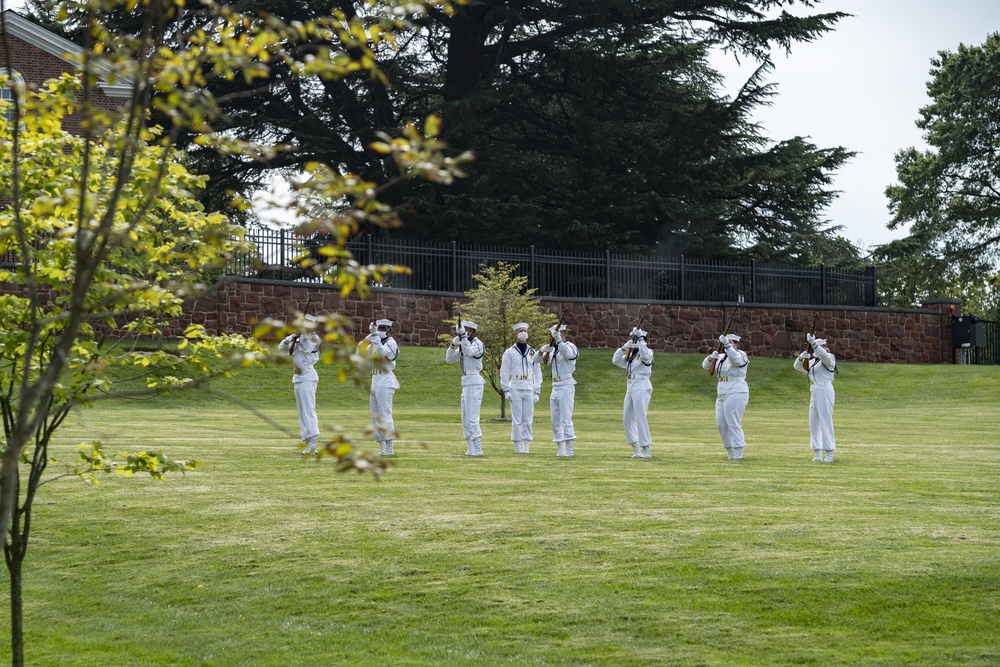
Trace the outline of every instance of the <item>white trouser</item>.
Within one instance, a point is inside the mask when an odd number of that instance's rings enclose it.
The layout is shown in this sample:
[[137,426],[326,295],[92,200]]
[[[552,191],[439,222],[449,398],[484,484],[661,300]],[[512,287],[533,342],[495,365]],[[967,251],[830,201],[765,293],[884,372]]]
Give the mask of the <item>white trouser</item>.
[[651,399],[652,390],[631,390],[626,393],[624,401],[623,418],[626,436],[628,444],[636,444],[640,446],[651,446],[651,435],[647,418],[648,407]]
[[390,387],[372,387],[370,391],[370,404],[371,420],[374,431],[374,440],[379,443],[393,440],[395,433],[392,413],[393,409],[393,397],[395,389]]
[[552,427],[554,436],[553,441],[558,442],[575,439],[574,425],[572,420],[575,400],[575,385],[570,383],[553,383],[550,401],[550,408]]
[[293,383],[294,392],[299,422],[301,440],[308,443],[310,439],[315,439],[319,434],[318,418],[316,412],[316,395],[318,380],[308,380]]
[[836,445],[833,424],[833,412],[835,401],[835,392],[831,384],[819,385],[821,384],[811,385],[811,394],[809,410],[810,445],[812,450],[836,451]]
[[718,394],[716,405],[716,415],[718,430],[722,439],[723,446],[727,449],[742,449],[745,445],[744,433],[742,427],[742,418],[749,399],[749,393]]
[[480,418],[481,406],[484,390],[484,384],[477,385],[463,385],[461,395],[461,415],[465,439],[470,442],[483,436],[480,426]]
[[526,389],[510,388],[510,397],[511,419],[512,423],[511,432],[511,440],[515,442],[530,442],[532,438],[532,431],[534,407],[534,389]]

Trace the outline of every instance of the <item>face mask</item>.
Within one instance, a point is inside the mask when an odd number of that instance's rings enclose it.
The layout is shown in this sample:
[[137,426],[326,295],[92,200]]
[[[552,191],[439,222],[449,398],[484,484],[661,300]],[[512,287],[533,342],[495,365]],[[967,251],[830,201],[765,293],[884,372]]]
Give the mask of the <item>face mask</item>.
[[528,333],[523,331],[517,334],[517,338],[518,342],[524,343],[527,342],[528,338]]

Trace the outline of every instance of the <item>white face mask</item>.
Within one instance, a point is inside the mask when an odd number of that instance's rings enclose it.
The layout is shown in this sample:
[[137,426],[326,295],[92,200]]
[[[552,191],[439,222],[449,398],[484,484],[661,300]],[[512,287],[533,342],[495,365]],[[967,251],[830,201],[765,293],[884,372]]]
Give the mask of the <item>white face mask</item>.
[[517,334],[517,338],[518,342],[524,343],[527,342],[528,338],[528,334],[526,331],[522,331]]

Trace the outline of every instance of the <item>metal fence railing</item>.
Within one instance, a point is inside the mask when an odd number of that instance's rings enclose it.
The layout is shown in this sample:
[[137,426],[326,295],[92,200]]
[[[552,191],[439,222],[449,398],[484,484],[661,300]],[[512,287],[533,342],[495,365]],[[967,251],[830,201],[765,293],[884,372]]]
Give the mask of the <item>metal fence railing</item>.
[[[685,301],[743,301],[749,303],[825,305],[868,307],[877,306],[877,274],[874,266],[858,271],[766,263],[725,261],[612,253],[555,252],[524,248],[511,248],[458,244],[376,239],[370,235],[346,244],[354,259],[362,264],[397,264],[411,268],[411,274],[385,276],[380,286],[461,294],[475,287],[473,277],[483,265],[516,264],[519,273],[528,277],[529,287],[536,288],[539,296],[604,300]],[[254,251],[238,256],[228,269],[231,275],[281,280],[320,281],[316,275],[299,267],[295,260],[314,252],[323,242],[319,239],[298,237],[291,231],[262,229],[249,232],[247,238],[254,243]]]

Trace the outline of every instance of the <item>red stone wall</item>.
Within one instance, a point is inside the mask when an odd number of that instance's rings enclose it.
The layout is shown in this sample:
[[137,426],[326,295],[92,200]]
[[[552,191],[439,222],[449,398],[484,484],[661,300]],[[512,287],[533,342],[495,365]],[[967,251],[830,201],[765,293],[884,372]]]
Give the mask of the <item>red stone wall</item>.
[[[736,316],[731,331],[744,337],[744,347],[753,357],[791,357],[803,348],[805,334],[815,318],[817,335],[829,339],[831,348],[840,359],[873,362],[952,363],[951,315],[961,315],[960,302],[953,299],[925,303],[925,309],[870,309],[819,307],[742,306]],[[360,338],[371,320],[383,316],[395,321],[394,333],[399,343],[415,345],[437,345],[437,335],[448,328],[442,323],[455,315],[455,306],[463,298],[440,294],[375,291],[365,300],[341,299],[337,290],[328,286],[298,286],[260,281],[244,282],[224,278],[216,292],[191,302],[189,319],[175,324],[170,333],[178,335],[189,322],[203,324],[211,332],[249,333],[258,319],[283,316],[292,309],[303,309],[311,297],[311,312],[339,313],[355,320],[355,335]],[[643,327],[649,330],[652,348],[669,352],[706,353],[713,348],[735,305],[660,303],[650,305]],[[572,338],[581,348],[611,349],[619,345],[635,323],[643,306],[638,303],[606,303],[541,299],[544,306],[556,314],[565,311]]]

